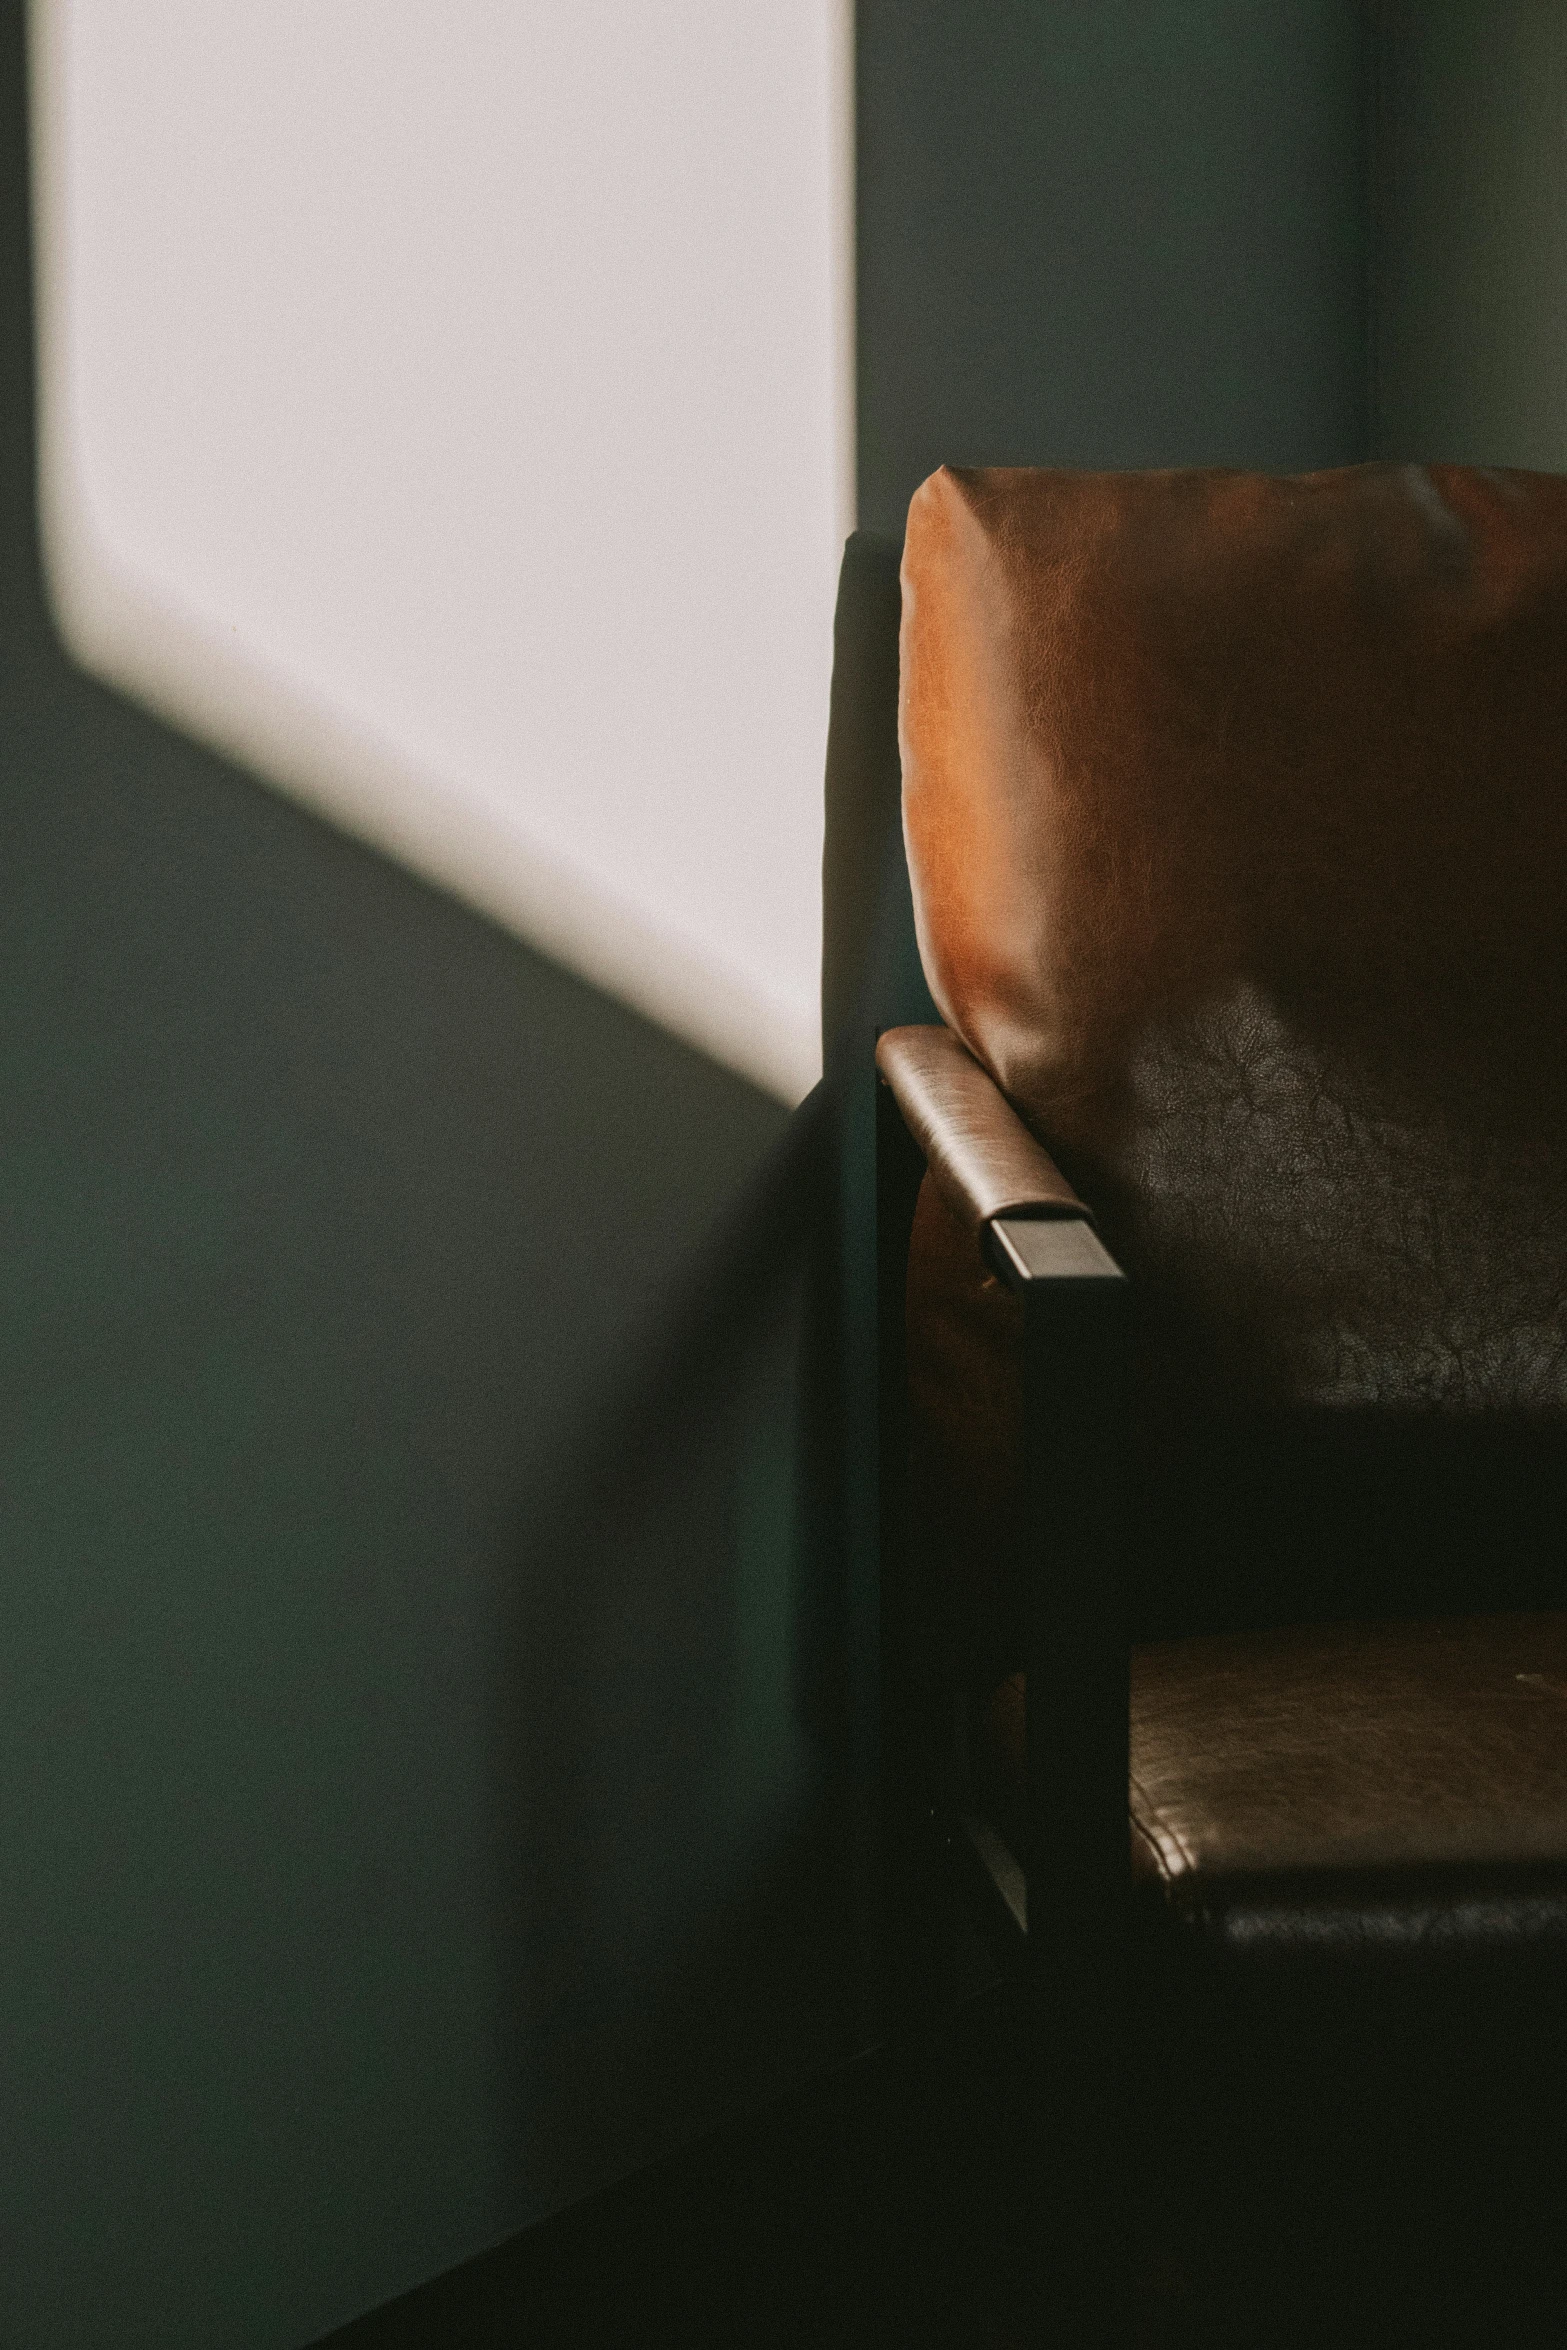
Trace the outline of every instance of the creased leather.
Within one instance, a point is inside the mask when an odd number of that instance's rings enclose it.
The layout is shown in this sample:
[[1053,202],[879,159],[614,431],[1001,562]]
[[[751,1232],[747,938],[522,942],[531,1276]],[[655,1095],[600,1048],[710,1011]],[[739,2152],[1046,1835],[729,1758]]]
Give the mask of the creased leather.
[[1379,465],[1293,478],[1214,472],[1125,475],[942,471],[915,495],[905,544],[900,719],[906,828],[921,949],[938,1006],[1098,1213],[1108,1247],[1163,1301],[1149,1375],[1249,1399],[1451,1412],[1563,1410],[1567,1397],[1567,484],[1552,476]]
[[974,1230],[1000,1215],[1088,1217],[1089,1213],[1040,1144],[997,1090],[994,1081],[950,1031],[936,1026],[907,1026],[886,1030],[878,1040],[876,1062],[927,1162],[929,1172],[951,1207]]
[[[1390,1957],[1406,1968],[1526,1945],[1567,1950],[1567,1614],[1554,1612],[1379,1624],[1349,1623],[1138,1646],[1131,1661],[1130,1813],[1132,1870],[1177,1927],[1239,1962]],[[999,1689],[986,1715],[985,1745],[993,1792],[1021,1841],[1022,1687],[1017,1677]]]
[[[1134,1284],[1137,1476],[1133,1616],[1144,1638],[1353,1613],[1547,1607],[1567,1601],[1567,535],[1567,482],[1542,475],[1379,465],[1309,476],[941,472],[913,500],[904,555],[900,714],[906,833],[922,955],[940,1009],[1080,1192]],[[979,1264],[923,1205],[909,1277],[911,1348],[930,1393],[1007,1392],[1013,1429],[1017,1367]],[[1018,1464],[990,1445],[986,1467],[1013,1499],[988,1505],[1015,1557]],[[959,1460],[953,1408],[930,1451]]]

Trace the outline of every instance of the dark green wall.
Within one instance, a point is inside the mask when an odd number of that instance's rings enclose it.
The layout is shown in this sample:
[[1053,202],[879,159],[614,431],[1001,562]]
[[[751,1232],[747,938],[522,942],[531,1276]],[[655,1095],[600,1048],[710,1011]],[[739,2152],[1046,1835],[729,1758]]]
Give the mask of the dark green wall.
[[[870,2028],[859,1819],[867,1641],[864,1491],[846,1556],[816,1438],[824,1384],[812,1256],[836,1192],[813,1129],[369,853],[71,672],[46,629],[34,564],[18,6],[4,11],[0,523],[0,1276],[1,2011],[7,2020],[0,2336],[9,2346],[297,2344],[851,2045]],[[1362,162],[1354,11],[1283,0],[1173,7],[866,0],[861,13],[861,434],[865,520],[897,529],[913,484],[942,458],[1310,464],[1358,454],[1363,378]],[[851,1136],[849,1207],[863,1218],[863,1167]]]
[[1374,444],[1376,454],[1561,471],[1567,463],[1567,12],[1553,0],[1382,0],[1378,8]]
[[[4,2016],[0,2341],[176,2350],[301,2342],[602,2180],[843,2042],[840,1958],[824,1988],[800,1888],[817,1750],[793,1728],[794,1316],[787,1245],[717,1292],[713,1233],[785,1133],[781,1108],[403,873],[70,671],[47,629],[33,543],[20,9],[6,6],[0,38],[0,1875],[0,2016]],[[706,1294],[706,1342],[669,1367],[669,1331]]]
[[899,536],[911,490],[941,462],[1121,467],[1221,463],[1295,470],[1352,461],[1365,452],[1367,41],[1357,0],[860,0],[859,17],[860,519]]

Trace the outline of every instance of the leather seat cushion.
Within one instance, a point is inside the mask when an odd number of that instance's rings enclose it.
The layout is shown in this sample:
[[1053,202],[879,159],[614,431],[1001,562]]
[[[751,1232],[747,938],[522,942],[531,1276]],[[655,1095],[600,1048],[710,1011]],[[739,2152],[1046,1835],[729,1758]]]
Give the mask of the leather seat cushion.
[[[1420,1966],[1523,1946],[1567,1957],[1567,1613],[1539,1613],[1390,1623],[1339,1623],[1148,1644],[1133,1649],[1129,1812],[1132,1868],[1144,1909],[1186,1939],[1235,1962],[1344,1961]],[[985,1715],[979,1767],[986,1795],[1021,1844],[1023,1681],[1015,1675],[998,1688]]]

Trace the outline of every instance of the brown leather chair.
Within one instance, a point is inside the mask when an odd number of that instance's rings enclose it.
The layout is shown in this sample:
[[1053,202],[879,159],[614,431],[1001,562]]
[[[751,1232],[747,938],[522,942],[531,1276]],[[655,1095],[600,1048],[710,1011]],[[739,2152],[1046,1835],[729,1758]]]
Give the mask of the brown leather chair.
[[941,1021],[880,1035],[883,1569],[891,1765],[1025,1933],[1039,2131],[1040,2322],[1074,2343],[1128,2339],[1123,2287],[1162,2230],[1169,2299],[1194,2242],[1258,2341],[1521,2340],[1520,2252],[1555,2236],[1567,1965],[1567,480],[1442,466],[1370,465],[1310,476],[941,471],[914,498],[903,556],[899,715],[904,826],[921,960]]

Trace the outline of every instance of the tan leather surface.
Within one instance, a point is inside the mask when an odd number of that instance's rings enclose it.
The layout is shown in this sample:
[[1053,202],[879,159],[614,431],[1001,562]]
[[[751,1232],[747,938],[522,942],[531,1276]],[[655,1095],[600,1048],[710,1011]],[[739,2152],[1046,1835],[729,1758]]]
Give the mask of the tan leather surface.
[[[941,1009],[1080,1192],[1134,1286],[1137,1520],[1132,1613],[1141,1638],[1334,1616],[1567,1604],[1567,746],[1567,481],[1447,467],[1368,466],[1314,476],[941,472],[913,500],[905,550],[900,723],[906,827],[922,953]],[[978,1474],[961,1466],[961,1395],[1004,1394],[1003,1425],[1018,1428],[1016,1349],[969,1251],[923,1208],[909,1274],[911,1357],[927,1392],[947,1399],[929,1451],[949,1468],[948,1518],[970,1506]],[[976,1610],[1014,1569],[1018,1459],[976,1433],[970,1458],[1014,1495],[986,1504],[998,1550],[954,1560]]]
[[[1520,1938],[1567,1940],[1567,1613],[1542,1613],[1390,1624],[1346,1624],[1139,1646],[1132,1657],[1130,1814],[1134,1871],[1162,1894],[1172,1916],[1201,1934],[1263,1956],[1290,1945],[1361,1943],[1474,1947]],[[985,1734],[1016,1834],[1022,1765],[1022,1684],[1015,1678],[996,1693]]]
[[998,1093],[993,1080],[949,1029],[932,1026],[905,1026],[884,1031],[877,1042],[876,1065],[898,1102],[905,1121],[924,1154],[931,1176],[956,1214],[973,1229],[1007,1213],[1086,1217],[1089,1212],[1036,1139]]
[[938,1005],[1096,1210],[1105,1239],[1149,1300],[1144,1367],[1153,1388],[1340,1409],[1562,1412],[1567,1385],[1567,481],[1536,475],[1380,465],[1296,478],[1218,473],[939,472],[914,497],[905,546],[900,719],[906,829],[922,955]]

